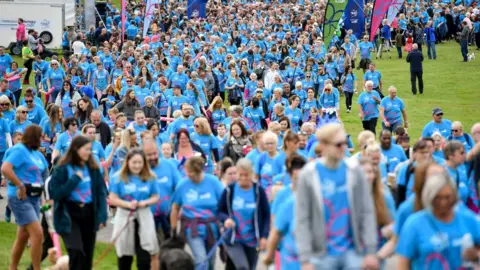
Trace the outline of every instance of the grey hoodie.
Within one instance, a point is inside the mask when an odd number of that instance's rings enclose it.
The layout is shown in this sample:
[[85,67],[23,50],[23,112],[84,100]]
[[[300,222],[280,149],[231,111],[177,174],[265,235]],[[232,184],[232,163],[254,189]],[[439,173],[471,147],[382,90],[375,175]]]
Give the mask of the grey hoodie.
[[[311,258],[323,256],[326,252],[327,245],[326,232],[326,222],[324,218],[324,208],[321,183],[316,168],[316,163],[324,160],[318,159],[307,164],[300,173],[297,185],[296,198],[296,218],[295,223],[296,228],[295,233],[300,263],[310,262]],[[358,253],[363,254],[374,254],[377,250],[377,225],[374,204],[371,194],[371,187],[358,161],[350,159],[345,159],[347,170],[347,191],[350,208],[350,217],[353,234],[355,248]]]

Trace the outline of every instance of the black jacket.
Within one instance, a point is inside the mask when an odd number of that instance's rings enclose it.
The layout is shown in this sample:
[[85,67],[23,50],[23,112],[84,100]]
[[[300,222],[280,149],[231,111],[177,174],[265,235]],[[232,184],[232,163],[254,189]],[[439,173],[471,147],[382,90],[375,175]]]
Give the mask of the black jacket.
[[407,56],[406,61],[410,63],[410,71],[413,72],[422,72],[423,70],[422,61],[423,63],[424,57],[422,53],[422,52],[417,49],[416,50],[412,50]]
[[106,123],[102,121],[97,127],[96,125],[96,133],[99,133],[100,135],[100,142],[102,145],[104,149],[105,149],[107,145],[111,142],[112,137],[111,132],[111,130],[107,123]]

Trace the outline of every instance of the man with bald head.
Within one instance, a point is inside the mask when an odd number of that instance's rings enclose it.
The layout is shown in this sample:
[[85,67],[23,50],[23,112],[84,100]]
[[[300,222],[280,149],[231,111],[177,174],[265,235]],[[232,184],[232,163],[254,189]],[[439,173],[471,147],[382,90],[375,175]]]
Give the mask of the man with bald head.
[[176,187],[181,178],[181,177],[175,165],[166,159],[159,157],[159,149],[157,144],[151,140],[144,141],[143,148],[144,152],[151,168],[156,177],[155,183],[160,199],[156,204],[151,206],[155,221],[157,232],[157,238],[160,244],[165,239],[169,237],[170,229],[169,220],[171,200]]

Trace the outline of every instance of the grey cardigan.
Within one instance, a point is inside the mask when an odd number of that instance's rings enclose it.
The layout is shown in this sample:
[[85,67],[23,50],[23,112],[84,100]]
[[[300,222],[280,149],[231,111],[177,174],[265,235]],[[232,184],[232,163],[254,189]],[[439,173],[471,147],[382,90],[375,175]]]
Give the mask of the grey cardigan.
[[[321,184],[316,167],[316,162],[322,162],[322,159],[317,159],[307,164],[300,173],[297,185],[296,194],[296,218],[295,216],[296,228],[295,233],[300,262],[303,263],[309,262],[311,258],[324,256],[326,249],[326,236],[324,214],[324,207],[321,189]],[[371,194],[371,188],[357,160],[345,159],[347,167],[347,184],[348,188],[347,192],[350,206],[350,216],[355,248],[358,253],[365,254],[374,254],[377,250],[377,227],[375,211],[373,200]]]

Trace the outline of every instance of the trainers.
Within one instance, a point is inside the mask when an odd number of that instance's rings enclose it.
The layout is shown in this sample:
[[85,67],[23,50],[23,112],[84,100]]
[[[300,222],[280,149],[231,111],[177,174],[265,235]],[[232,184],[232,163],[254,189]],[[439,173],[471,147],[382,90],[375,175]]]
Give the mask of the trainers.
[[346,112],[349,113],[352,111],[349,109],[348,108]]
[[111,219],[110,223],[113,224],[115,224],[115,217],[114,215]]

